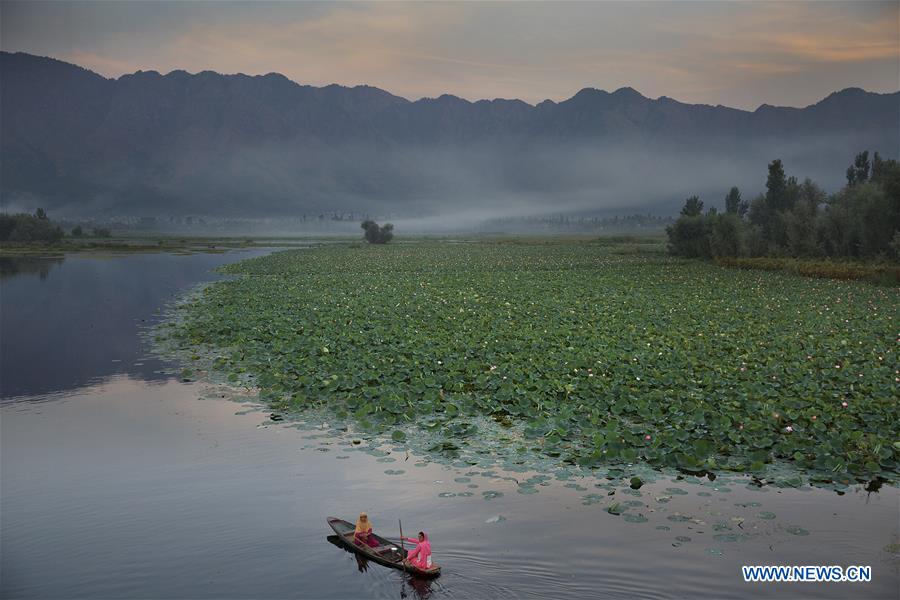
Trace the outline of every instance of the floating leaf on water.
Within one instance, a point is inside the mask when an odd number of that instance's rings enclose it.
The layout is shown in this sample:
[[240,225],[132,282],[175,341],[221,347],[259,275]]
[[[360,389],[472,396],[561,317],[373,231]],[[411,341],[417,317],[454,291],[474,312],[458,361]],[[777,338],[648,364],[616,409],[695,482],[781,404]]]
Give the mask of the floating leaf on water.
[[659,503],[668,503],[673,498],[670,496],[660,496],[655,498],[655,500]]
[[643,523],[649,520],[641,514],[636,514],[626,513],[623,518],[626,522],[635,523]]
[[641,501],[637,500],[636,500],[628,500],[623,502],[624,505],[631,507],[642,507],[646,505]]
[[467,483],[471,481],[470,477],[456,477],[458,478],[454,478],[454,481],[458,483]]
[[[539,474],[531,477],[526,480],[529,483],[540,483],[549,481],[552,479],[550,476]],[[567,487],[573,484],[567,484],[566,488]]]
[[784,528],[790,534],[798,536],[805,536],[809,535],[809,531],[808,531],[801,527],[793,525]]
[[485,523],[492,524],[502,522],[506,520],[506,518],[501,515],[496,515],[489,518],[485,521]]
[[482,495],[485,500],[490,500],[504,496],[503,492],[491,490],[487,491],[482,491]]
[[639,489],[643,486],[644,482],[643,481],[640,477],[635,476],[631,478],[630,483],[630,487],[635,490]]
[[377,459],[376,462],[381,463],[389,463],[396,462],[397,459],[392,457],[383,457]]
[[442,492],[438,494],[438,497],[443,498],[451,498],[456,496],[456,493],[450,492]]
[[388,469],[384,471],[385,474],[390,475],[400,475],[405,473],[405,471],[401,469],[402,470],[398,470]]
[[703,497],[711,497],[712,495],[711,493],[703,491],[699,492],[698,491],[697,495]]
[[716,556],[721,556],[723,555],[723,551],[718,549],[710,548],[706,548],[705,551],[708,554]]
[[573,483],[569,483],[564,485],[564,487],[572,489],[574,489],[577,491],[587,491],[587,488],[578,484]]
[[[900,555],[900,543],[893,543],[886,545],[883,549],[886,553]],[[900,448],[900,446],[897,447]]]
[[605,509],[609,514],[616,515],[621,515],[624,510],[619,502],[615,502]]
[[678,513],[667,516],[667,520],[674,522],[686,522],[691,520],[691,517]]
[[351,457],[347,455],[339,455],[335,457],[338,459],[348,459]]
[[685,542],[689,542],[693,539],[692,538],[688,536],[678,535],[675,539],[679,541],[685,543]]
[[464,491],[457,493],[457,496],[460,497],[470,497],[474,495],[472,492],[467,491]]
[[655,529],[663,531],[669,531],[671,528],[668,526],[663,525],[659,525],[655,527]]
[[[610,478],[634,477],[633,464],[642,459],[657,466],[677,465],[695,473],[729,467],[771,474],[773,459],[797,462],[821,483],[853,473],[871,478],[898,470],[894,405],[872,401],[892,392],[888,363],[863,359],[881,351],[884,331],[893,330],[899,300],[874,287],[857,287],[849,297],[843,282],[795,279],[786,287],[780,276],[716,270],[715,277],[694,277],[696,271],[715,267],[612,254],[610,244],[567,240],[552,244],[451,244],[428,242],[395,245],[384,252],[361,252],[348,243],[281,252],[226,267],[224,273],[244,276],[218,281],[178,305],[163,330],[154,333],[177,359],[195,359],[197,372],[254,386],[271,409],[337,413],[358,429],[392,437],[401,424],[419,451],[432,452],[457,465],[515,461],[514,472],[554,468],[562,462],[630,465],[606,470]],[[739,366],[736,353],[701,329],[723,311],[767,316],[765,328],[755,319],[729,321],[726,335],[748,347],[766,344],[775,360],[764,367],[754,358]],[[664,316],[673,353],[633,347],[633,332]],[[715,411],[695,393],[697,383],[684,361],[706,356],[702,386],[753,401],[715,403]],[[601,381],[634,383],[633,400],[613,404],[591,384]],[[662,294],[661,289],[684,291],[686,279],[696,283],[701,316],[684,310],[685,294]],[[665,390],[666,427],[657,433],[649,431],[662,415],[654,390]],[[877,452],[861,452],[856,435],[860,418],[866,419],[866,445]],[[771,411],[758,408],[774,399],[783,420],[773,432]],[[555,475],[561,480],[584,476],[584,469],[569,467]],[[823,324],[808,341],[802,323]],[[524,340],[547,351],[520,352]],[[582,414],[605,414],[602,426]],[[602,375],[589,383],[586,364]],[[778,364],[778,378],[769,381],[770,364]],[[573,336],[572,323],[592,324]],[[797,475],[788,475],[775,483],[789,486]],[[821,311],[840,296],[840,309]],[[376,348],[353,338],[359,335],[378,343]],[[798,351],[797,339],[816,350]],[[412,430],[421,426],[431,445]],[[815,386],[801,374],[815,372]],[[831,400],[847,396],[849,407]],[[847,368],[828,368],[832,353],[834,362]],[[789,422],[797,433],[783,432]]]
[[757,515],[757,517],[761,519],[768,520],[775,519],[776,517],[775,513],[768,511],[760,511]]
[[535,487],[530,485],[521,485],[517,488],[518,493],[527,495],[534,494],[538,493],[539,490]]
[[736,542],[740,540],[741,536],[735,533],[720,533],[713,536],[716,541],[725,542]]
[[666,488],[665,488],[668,493],[672,495],[686,495],[689,493],[688,492],[682,489],[674,487],[668,487]]

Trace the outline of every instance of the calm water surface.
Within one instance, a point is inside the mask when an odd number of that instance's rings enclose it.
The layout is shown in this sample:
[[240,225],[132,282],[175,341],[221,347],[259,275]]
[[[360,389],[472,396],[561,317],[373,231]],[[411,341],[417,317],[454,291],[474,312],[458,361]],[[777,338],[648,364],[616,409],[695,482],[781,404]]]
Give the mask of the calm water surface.
[[[417,458],[394,451],[391,463],[359,451],[328,428],[302,429],[293,423],[272,423],[264,410],[224,399],[214,385],[181,382],[164,373],[166,365],[148,356],[139,334],[175,294],[216,276],[209,269],[254,253],[236,252],[223,255],[134,255],[99,259],[83,256],[4,269],[0,282],[1,410],[0,417],[0,585],[3,597],[106,598],[506,598],[741,597],[898,598],[898,559],[885,548],[900,539],[900,495],[895,487],[871,494],[857,488],[841,496],[824,490],[747,489],[740,478],[721,485],[702,479],[676,480],[674,474],[642,488],[638,498],[617,487],[616,500],[641,502],[647,522],[633,523],[603,512],[604,503],[583,505],[587,493],[607,496],[601,480],[552,481],[535,495],[520,495],[515,481],[433,463],[416,468]],[[427,528],[444,575],[432,583],[412,580],[400,572],[364,563],[327,540],[326,515],[351,518],[366,509],[382,535],[396,535],[398,517],[409,531]],[[872,565],[873,582],[865,584],[743,584],[741,564]],[[737,542],[715,540],[716,523],[748,538]],[[484,491],[500,492],[504,495],[485,501]],[[499,471],[496,475],[521,478],[524,474]]]

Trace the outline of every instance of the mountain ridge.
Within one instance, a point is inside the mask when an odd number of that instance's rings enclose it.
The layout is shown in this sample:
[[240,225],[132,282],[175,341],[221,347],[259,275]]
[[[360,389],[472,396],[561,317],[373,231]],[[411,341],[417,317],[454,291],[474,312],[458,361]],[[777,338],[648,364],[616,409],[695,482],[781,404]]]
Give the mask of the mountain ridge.
[[88,68],[55,57],[32,54],[20,51],[14,52],[0,51],[0,55],[19,56],[49,61],[76,68],[108,81],[116,81],[136,75],[150,75],[162,77],[186,75],[192,77],[211,75],[222,77],[266,78],[277,77],[302,88],[319,89],[338,88],[346,90],[372,90],[409,103],[439,99],[446,96],[469,104],[501,102],[510,102],[521,103],[533,108],[544,103],[559,104],[572,99],[582,92],[598,92],[611,96],[624,93],[652,101],[666,100],[689,106],[702,106],[716,108],[725,108],[741,112],[752,113],[764,108],[791,109],[805,109],[822,103],[836,96],[842,96],[849,93],[861,93],[879,96],[896,96],[900,99],[900,89],[896,92],[872,92],[856,86],[851,86],[832,92],[816,102],[805,106],[789,106],[764,103],[752,110],[739,108],[721,104],[693,103],[681,101],[666,95],[662,95],[656,98],[646,96],[631,86],[623,86],[612,91],[590,86],[583,87],[569,98],[557,101],[548,98],[533,104],[517,98],[482,98],[470,100],[448,92],[436,97],[424,96],[414,100],[393,93],[380,87],[367,84],[348,85],[333,83],[317,86],[293,80],[285,75],[274,71],[264,74],[250,75],[242,72],[226,73],[205,69],[194,73],[180,68],[165,73],[152,69],[140,69],[132,73],[125,73],[116,77],[107,77]]
[[[866,148],[897,156],[900,93],[879,94],[846,87],[805,108],[761,106],[754,111],[646,97],[628,86],[610,92],[588,87],[559,102],[548,100],[532,105],[519,99],[468,100],[449,94],[412,101],[373,86],[306,86],[274,72],[263,75],[142,71],[110,79],[64,60],[3,51],[0,55],[0,198],[4,208],[40,202],[47,207],[76,212],[274,214],[323,210],[412,211],[427,215],[459,203],[505,216],[509,210],[539,211],[541,203],[581,211],[662,206],[668,212],[684,195],[757,180],[767,161],[776,158],[831,187],[838,184],[853,153]],[[655,173],[655,181],[629,181],[629,172]],[[695,181],[680,181],[695,171]]]

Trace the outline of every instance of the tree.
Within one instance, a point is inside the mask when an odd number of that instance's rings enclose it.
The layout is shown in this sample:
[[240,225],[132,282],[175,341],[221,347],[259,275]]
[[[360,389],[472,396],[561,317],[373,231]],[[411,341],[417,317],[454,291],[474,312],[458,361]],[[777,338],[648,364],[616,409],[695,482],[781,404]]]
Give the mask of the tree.
[[681,211],[681,215],[672,226],[667,227],[666,231],[669,239],[668,246],[670,254],[691,258],[704,257],[711,257],[708,222],[713,218],[702,215],[703,203],[698,196],[692,196],[686,199],[685,204]]
[[710,245],[710,254],[715,257],[734,257],[743,255],[746,251],[744,237],[745,225],[735,211],[713,217],[711,222]]
[[[864,151],[857,154],[853,163],[847,170],[846,175],[847,175],[848,187],[867,182],[870,177],[870,165],[868,157],[868,151]],[[872,169],[872,176],[875,177],[875,170],[880,172],[883,166],[883,161],[875,152],[874,160],[875,164]]]
[[393,238],[393,225],[388,223],[383,226],[379,226],[375,221],[368,219],[361,223],[361,227],[364,231],[364,236],[367,241],[372,244],[385,244]]
[[[867,150],[857,154],[852,165],[847,169],[847,175],[848,185],[852,186],[869,181],[870,165],[868,157],[868,152]],[[876,157],[879,159],[876,152]]]
[[728,214],[739,214],[740,206],[742,201],[740,190],[736,186],[731,188],[725,199],[725,212]]
[[83,234],[83,230],[81,226],[82,225],[79,225],[74,228],[73,228],[71,233],[73,237],[81,237]]
[[686,199],[680,214],[687,217],[698,216],[702,214],[703,206],[703,202],[695,195]]
[[48,220],[48,217],[46,211],[42,208],[38,208],[35,213],[35,217],[40,220]]
[[795,257],[804,257],[813,256],[819,253],[819,249],[817,241],[817,214],[820,206],[826,199],[826,193],[808,178],[798,188],[798,198],[791,210],[784,214],[784,219],[786,232],[786,246],[790,254]]
[[770,211],[784,210],[786,202],[787,180],[781,159],[775,159],[768,165],[768,174],[766,186],[767,191],[765,196],[766,204]]
[[874,183],[880,184],[886,161],[882,159],[877,151],[875,151],[873,156],[870,180]]
[[900,164],[896,160],[886,161],[882,174],[880,176],[879,183],[891,201],[895,209],[900,207]]

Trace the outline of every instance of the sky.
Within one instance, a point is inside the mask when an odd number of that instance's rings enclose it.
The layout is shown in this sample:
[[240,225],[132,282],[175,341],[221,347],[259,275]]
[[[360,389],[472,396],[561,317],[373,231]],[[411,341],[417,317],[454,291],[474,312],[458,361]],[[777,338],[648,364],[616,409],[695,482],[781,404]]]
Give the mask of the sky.
[[302,84],[373,85],[412,100],[449,93],[468,99],[518,98],[533,104],[545,99],[564,100],[587,86],[611,91],[627,85],[650,97],[668,96],[684,102],[727,105],[752,110],[763,104],[805,107],[847,86],[885,93],[900,90],[900,2],[814,0],[803,2],[752,1],[506,2],[170,2],[166,1],[94,2],[4,1],[0,2],[0,49],[55,57],[112,77],[141,70],[264,74],[277,71]]

